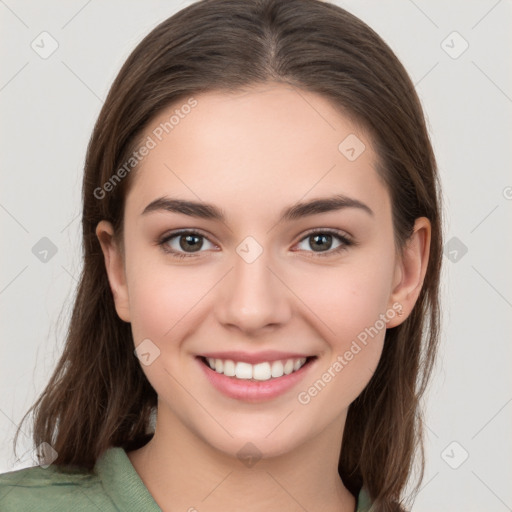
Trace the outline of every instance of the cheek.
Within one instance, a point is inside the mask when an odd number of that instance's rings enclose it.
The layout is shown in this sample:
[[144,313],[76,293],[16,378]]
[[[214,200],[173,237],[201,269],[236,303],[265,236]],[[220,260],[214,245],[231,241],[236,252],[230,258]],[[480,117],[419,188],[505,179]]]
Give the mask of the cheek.
[[[392,278],[393,259],[383,257],[378,264],[367,261],[362,264],[341,266],[336,272],[332,268],[312,271],[311,275],[304,274],[300,293],[300,297],[307,297],[307,306],[315,315],[310,317],[324,336],[326,353],[319,371],[320,377],[317,388],[312,390],[313,396],[327,386],[347,407],[359,395],[371,378],[378,364],[382,352],[386,329],[386,320],[391,320],[396,312],[387,310]],[[332,396],[330,392],[323,394],[327,407],[327,396]]]
[[130,291],[130,309],[134,334],[136,342],[141,337],[162,340],[168,336],[173,336],[175,329],[179,329],[183,320],[187,321],[189,314],[197,303],[207,290],[204,277],[200,278],[197,272],[193,273],[192,268],[173,271],[171,267],[152,265],[143,269],[139,266],[139,271],[133,274],[128,286]]
[[332,283],[326,288],[324,295],[317,292],[313,307],[319,312],[320,319],[329,327],[322,329],[325,342],[325,351],[318,360],[319,366],[311,382],[305,382],[297,398],[299,403],[303,405],[314,404],[306,409],[306,414],[324,414],[326,421],[333,420],[359,396],[372,377],[381,357],[387,324],[381,319],[386,307],[385,295],[373,280],[366,281],[352,277],[338,286]]
[[172,261],[161,249],[148,244],[141,235],[139,239],[128,234],[126,240],[127,253],[126,268],[126,273],[132,331],[136,345],[146,338],[153,340],[160,346],[166,337],[174,335],[176,329],[189,319],[189,313],[207,291],[209,281],[213,279],[193,266],[182,265]]
[[392,267],[381,261],[381,265],[373,265],[362,263],[363,264],[341,266],[337,269],[331,268],[314,269],[301,273],[300,296],[305,298],[305,303],[324,325],[323,332],[330,333],[325,336],[330,340],[333,347],[342,349],[346,344],[348,340],[355,338],[361,331],[374,325],[379,319],[381,314],[385,313],[388,304],[391,287],[391,269],[388,273],[386,269]]

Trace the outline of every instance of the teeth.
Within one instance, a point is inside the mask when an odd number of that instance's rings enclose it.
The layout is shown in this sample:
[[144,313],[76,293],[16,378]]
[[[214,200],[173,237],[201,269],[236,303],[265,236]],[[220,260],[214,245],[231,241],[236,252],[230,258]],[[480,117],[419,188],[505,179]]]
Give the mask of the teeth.
[[306,363],[306,358],[291,359],[280,361],[258,363],[254,365],[244,362],[235,362],[231,360],[225,360],[209,358],[207,360],[209,367],[218,373],[222,373],[227,376],[239,379],[248,380],[252,379],[260,381],[264,381],[290,374],[300,369]]
[[253,378],[257,380],[263,381],[271,379],[271,367],[269,362],[263,362],[265,363],[260,363],[253,366],[252,370]]
[[224,375],[232,377],[236,375],[236,371],[235,364],[234,362],[230,360],[226,360],[224,363],[224,367],[223,371]]
[[[235,367],[235,374],[236,378],[241,379],[251,379],[253,371],[252,370],[252,365],[244,362],[238,362]],[[216,371],[218,371],[217,368],[217,363],[216,366]]]
[[284,366],[284,374],[288,375],[288,374],[292,373],[294,366],[294,360],[287,360]]
[[284,374],[284,370],[283,363],[280,361],[276,361],[272,363],[271,374],[272,377],[279,377],[283,375]]

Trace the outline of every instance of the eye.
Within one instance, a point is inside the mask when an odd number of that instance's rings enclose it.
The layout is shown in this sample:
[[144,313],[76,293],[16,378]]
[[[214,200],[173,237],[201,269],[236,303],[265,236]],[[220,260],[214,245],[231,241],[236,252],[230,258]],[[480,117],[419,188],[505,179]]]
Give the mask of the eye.
[[[319,230],[311,231],[303,238],[299,244],[305,244],[313,248],[313,252],[306,249],[301,249],[307,252],[312,252],[314,256],[328,256],[340,253],[341,251],[345,250],[350,246],[355,244],[347,235],[332,229],[325,229]],[[338,241],[338,245],[333,246],[333,240]]]
[[158,243],[166,253],[170,254],[174,257],[180,258],[189,257],[195,257],[197,254],[204,247],[204,240],[214,248],[216,246],[211,242],[201,233],[193,230],[186,230],[178,232],[172,233],[164,236]]
[[[205,249],[216,248],[215,244],[209,241],[207,237],[199,231],[193,230],[183,230],[181,231],[168,234],[161,238],[157,243],[167,253],[176,258],[197,257],[203,248],[205,240],[210,246]],[[308,244],[314,250],[300,248],[300,250],[311,253],[310,256],[331,256],[337,254],[355,244],[347,235],[336,230],[330,229],[318,229],[309,232],[298,244]],[[338,243],[333,249],[333,241]]]

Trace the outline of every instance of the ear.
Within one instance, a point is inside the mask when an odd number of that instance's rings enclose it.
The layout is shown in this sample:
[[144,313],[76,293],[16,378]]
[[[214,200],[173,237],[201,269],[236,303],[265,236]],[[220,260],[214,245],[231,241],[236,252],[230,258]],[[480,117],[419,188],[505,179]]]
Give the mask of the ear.
[[395,327],[403,322],[411,312],[416,302],[421,291],[427,268],[429,258],[431,235],[431,222],[425,217],[419,217],[415,222],[413,233],[407,241],[397,262],[395,269],[392,293],[390,297],[388,307],[396,311],[402,311],[402,315],[395,315],[387,324],[387,328]]
[[120,318],[126,322],[130,322],[130,315],[129,300],[124,261],[124,256],[117,240],[114,236],[114,230],[110,222],[103,220],[98,223],[96,230],[96,235],[98,238],[104,255],[106,271],[113,296],[117,313]]

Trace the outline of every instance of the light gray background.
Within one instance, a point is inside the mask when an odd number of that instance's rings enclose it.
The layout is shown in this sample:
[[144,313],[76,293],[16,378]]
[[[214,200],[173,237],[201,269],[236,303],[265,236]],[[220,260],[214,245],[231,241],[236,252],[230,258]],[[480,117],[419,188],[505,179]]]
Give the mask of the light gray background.
[[[427,401],[427,465],[425,479],[413,511],[512,511],[512,436],[511,336],[512,288],[511,254],[512,181],[510,148],[512,125],[512,77],[510,62],[512,7],[510,0],[450,1],[433,0],[368,1],[354,0],[337,2],[373,27],[390,45],[407,68],[418,89],[426,113],[444,187],[445,207],[445,234],[447,243],[443,279],[443,331],[440,361]],[[16,424],[44,387],[61,350],[72,303],[72,295],[80,270],[80,189],[86,146],[107,90],[130,51],[155,25],[190,2],[165,1],[55,1],[0,0],[1,68],[0,80],[1,154],[0,220],[2,228],[2,263],[0,271],[0,312],[2,320],[0,371],[0,472],[33,465],[30,455],[29,426],[26,422],[17,461],[13,456],[11,446]],[[30,46],[43,30],[49,32],[59,45],[53,54],[44,60]],[[44,236],[56,245],[58,252],[45,263],[34,255],[31,248]],[[456,30],[470,46],[458,58],[465,42],[452,33]]]

